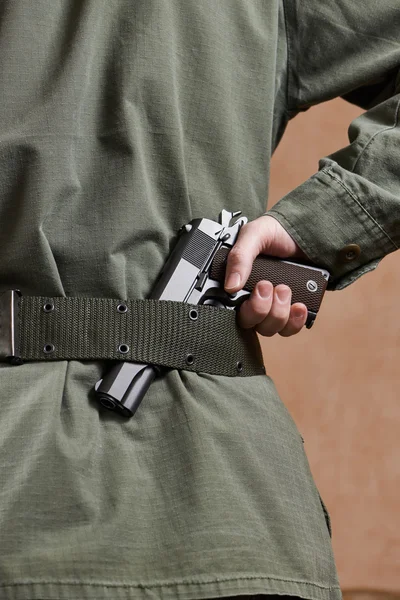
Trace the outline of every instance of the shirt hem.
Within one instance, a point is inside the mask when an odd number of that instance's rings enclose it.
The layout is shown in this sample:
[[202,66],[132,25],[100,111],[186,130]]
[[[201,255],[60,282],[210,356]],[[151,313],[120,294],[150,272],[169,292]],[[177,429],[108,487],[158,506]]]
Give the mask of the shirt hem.
[[340,587],[336,586],[331,587],[311,582],[269,577],[260,575],[248,576],[244,575],[233,578],[221,578],[187,581],[183,580],[144,584],[138,583],[108,582],[89,582],[35,581],[6,584],[0,585],[0,600],[150,600],[177,600],[204,600],[208,598],[222,598],[232,596],[265,594],[270,595],[286,595],[295,596],[309,600],[338,600],[342,598]]

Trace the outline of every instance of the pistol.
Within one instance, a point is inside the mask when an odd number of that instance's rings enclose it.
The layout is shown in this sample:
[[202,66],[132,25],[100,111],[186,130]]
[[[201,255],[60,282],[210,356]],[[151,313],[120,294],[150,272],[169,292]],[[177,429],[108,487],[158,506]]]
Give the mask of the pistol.
[[[249,295],[259,280],[270,280],[274,286],[285,283],[292,289],[292,303],[299,302],[304,303],[309,311],[305,327],[309,328],[313,325],[328,283],[329,273],[323,269],[292,261],[284,260],[264,255],[260,255],[255,259],[251,273],[243,289],[232,295],[223,290],[227,257],[237,238],[241,228],[247,221],[247,217],[241,216],[241,211],[233,212],[222,210],[218,222],[205,218],[198,218],[183,226],[178,235],[178,239],[150,295],[151,299],[178,301],[196,305],[205,304],[236,310]],[[168,370],[164,367],[140,363],[121,361],[108,372],[95,386],[96,396],[101,405],[110,410],[114,410],[127,417],[132,417],[139,406],[147,390],[156,376]]]

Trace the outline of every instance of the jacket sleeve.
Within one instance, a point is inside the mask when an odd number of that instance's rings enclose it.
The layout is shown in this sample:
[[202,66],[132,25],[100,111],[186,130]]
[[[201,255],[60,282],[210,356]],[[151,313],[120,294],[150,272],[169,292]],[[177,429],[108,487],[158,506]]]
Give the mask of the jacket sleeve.
[[349,0],[285,0],[286,32],[288,43],[288,104],[289,118],[315,104],[340,96],[366,109],[365,113],[351,124],[349,130],[350,145],[319,162],[320,171],[283,198],[267,213],[278,220],[313,262],[328,269],[332,275],[329,289],[339,289],[345,287],[363,274],[373,269],[385,255],[400,247],[400,10],[394,0],[365,0],[361,3]]

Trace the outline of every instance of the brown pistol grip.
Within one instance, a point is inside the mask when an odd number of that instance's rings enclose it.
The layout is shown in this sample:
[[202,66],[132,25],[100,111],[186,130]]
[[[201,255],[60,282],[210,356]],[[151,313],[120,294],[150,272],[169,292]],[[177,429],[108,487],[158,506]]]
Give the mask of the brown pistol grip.
[[[252,291],[258,281],[267,280],[271,282],[274,287],[280,284],[284,284],[290,287],[292,291],[292,304],[298,302],[305,304],[309,312],[309,318],[306,325],[310,327],[318,312],[328,283],[329,275],[326,270],[264,255],[259,255],[255,260],[249,277],[243,288],[248,291]],[[229,252],[228,248],[221,248],[216,254],[211,267],[210,278],[220,282],[224,281],[226,266],[226,260]]]

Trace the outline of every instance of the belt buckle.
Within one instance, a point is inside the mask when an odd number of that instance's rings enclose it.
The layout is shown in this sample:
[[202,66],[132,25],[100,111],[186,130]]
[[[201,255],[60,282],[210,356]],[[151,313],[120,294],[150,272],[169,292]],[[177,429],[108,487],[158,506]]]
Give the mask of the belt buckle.
[[19,354],[18,342],[19,340],[19,332],[18,328],[19,324],[19,299],[22,295],[19,290],[8,290],[0,294],[0,361],[8,361],[14,365],[19,365],[23,362]]

